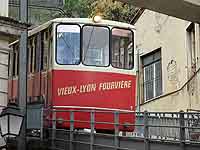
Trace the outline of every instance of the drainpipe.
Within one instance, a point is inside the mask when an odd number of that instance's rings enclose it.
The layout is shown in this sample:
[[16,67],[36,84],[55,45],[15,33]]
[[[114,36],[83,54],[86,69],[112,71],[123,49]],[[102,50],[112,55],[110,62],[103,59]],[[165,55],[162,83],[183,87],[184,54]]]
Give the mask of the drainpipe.
[[138,48],[137,53],[137,58],[136,56],[137,60],[136,71],[137,83],[137,87],[136,85],[137,91],[137,97],[136,98],[137,102],[137,106],[136,111],[139,112],[140,112],[140,77],[139,76],[140,72],[139,67],[140,69],[140,53],[139,55],[140,50]]

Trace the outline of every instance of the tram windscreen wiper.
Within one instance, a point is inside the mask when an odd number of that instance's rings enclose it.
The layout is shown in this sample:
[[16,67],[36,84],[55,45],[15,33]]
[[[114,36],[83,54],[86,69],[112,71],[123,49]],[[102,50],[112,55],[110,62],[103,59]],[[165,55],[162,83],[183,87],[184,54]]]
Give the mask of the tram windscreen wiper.
[[90,45],[93,34],[94,30],[94,27],[93,27],[91,32],[89,41],[88,42],[85,54],[84,53],[83,58],[84,56],[83,61],[85,61],[87,55]]
[[101,26],[97,26],[85,25],[83,28],[83,64],[93,66],[108,66],[109,64],[109,28]]
[[[63,38],[63,34],[66,34],[64,33],[59,33],[61,34],[60,38],[61,37],[65,44],[69,49],[69,53],[70,51],[73,56],[74,57],[75,57],[74,52],[72,49],[70,42],[66,42],[68,41],[68,40],[66,41],[64,37]],[[66,37],[67,37],[67,36],[66,35]],[[70,41],[70,38],[69,40]]]

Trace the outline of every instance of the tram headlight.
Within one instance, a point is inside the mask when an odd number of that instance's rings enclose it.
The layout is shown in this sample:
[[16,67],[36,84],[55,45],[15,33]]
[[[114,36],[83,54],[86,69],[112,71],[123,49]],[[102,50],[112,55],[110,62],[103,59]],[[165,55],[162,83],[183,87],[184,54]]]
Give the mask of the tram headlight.
[[93,17],[93,22],[97,23],[101,22],[102,18],[100,15],[97,15]]

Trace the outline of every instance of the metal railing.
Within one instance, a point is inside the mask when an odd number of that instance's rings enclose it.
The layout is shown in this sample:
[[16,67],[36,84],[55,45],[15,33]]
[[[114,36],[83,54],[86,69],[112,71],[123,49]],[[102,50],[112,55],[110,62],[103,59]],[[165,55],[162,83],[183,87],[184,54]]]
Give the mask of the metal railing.
[[[43,107],[38,105],[39,106],[34,106],[28,107],[28,113],[27,117],[29,117],[27,124],[27,129],[35,132],[32,137],[35,135],[39,138],[30,138],[29,134],[27,134],[27,143],[30,143],[35,140],[42,145],[46,144],[46,149],[63,150],[100,150],[98,149],[109,150],[113,149],[120,150],[130,150],[134,149],[141,150],[151,150],[153,147],[161,145],[163,150],[169,149],[169,146],[176,149],[189,149],[198,150],[200,147],[200,113],[192,112],[144,112],[122,111],[91,110],[87,109],[60,109],[43,109]],[[121,115],[125,115],[127,114],[136,119],[131,123],[127,124],[121,121]],[[108,130],[105,132],[98,132],[97,125],[101,124],[108,125],[112,131]],[[98,114],[109,115],[113,116],[111,120],[98,120]],[[120,130],[125,125],[134,129],[132,132],[125,132]],[[77,124],[87,124],[88,128],[83,130],[77,129]],[[66,113],[68,119],[60,120],[60,113]],[[81,113],[88,116],[87,119],[81,119],[76,115]],[[69,128],[61,128],[60,123],[67,123]],[[38,124],[32,124],[32,122],[38,122]],[[1,109],[5,107],[0,107]]]
[[[49,110],[49,112],[52,116],[51,119],[46,119],[44,120],[52,125],[47,129],[49,133],[49,140],[51,144],[51,149],[63,149],[75,150],[79,148],[84,149],[84,145],[86,146],[85,149],[95,150],[97,146],[106,149],[128,150],[131,147],[129,144],[136,140],[139,140],[144,147],[142,148],[145,150],[150,150],[151,145],[156,142],[169,142],[174,144],[179,147],[185,148],[185,145],[192,144],[196,144],[200,146],[200,113],[170,112],[140,112],[110,111],[88,110],[69,110],[64,109],[56,110]],[[134,132],[126,132],[120,131],[120,126],[124,126],[124,124],[120,123],[120,114],[131,114],[136,118],[134,123],[127,125],[134,127]],[[105,124],[113,126],[113,134],[95,132],[97,131],[95,127],[99,124]],[[100,113],[109,114],[113,114],[113,121],[96,121],[95,116]],[[75,115],[78,113],[90,113],[90,120],[76,120]],[[77,130],[75,124],[77,123],[85,123],[89,124],[89,130]],[[68,120],[60,120],[56,115],[62,112],[66,112],[70,115]],[[60,121],[69,123],[69,128],[67,129],[58,128],[57,126]],[[122,143],[125,141],[132,141],[127,145]]]
[[[45,109],[41,106],[28,107],[29,111],[27,117],[29,117],[27,125],[27,130],[34,129],[31,131],[39,131],[32,134],[38,136],[37,141],[41,143],[47,143],[47,149],[62,150],[79,150],[77,149],[86,150],[97,150],[101,149],[105,150],[109,149],[124,150],[134,149],[141,150],[149,150],[154,149],[151,147],[162,145],[162,150],[169,149],[169,145],[176,149],[189,149],[198,150],[200,147],[200,112],[144,112],[122,111],[91,110],[71,109]],[[136,119],[131,123],[127,124],[121,121],[121,115],[125,115],[126,113]],[[109,125],[113,132],[98,132],[97,124]],[[98,114],[110,115],[114,117],[110,120],[98,120]],[[132,132],[125,132],[120,130],[125,125],[134,129]],[[87,124],[87,129],[81,130],[77,129],[77,123],[82,124]],[[81,113],[88,115],[88,119],[81,119],[76,115]],[[64,113],[69,116],[64,120],[60,120],[59,115],[60,113]],[[60,123],[68,123],[68,128],[61,128]],[[34,140],[27,137],[27,144]],[[32,124],[31,121],[38,122],[38,124]],[[1,110],[5,107],[0,107]]]

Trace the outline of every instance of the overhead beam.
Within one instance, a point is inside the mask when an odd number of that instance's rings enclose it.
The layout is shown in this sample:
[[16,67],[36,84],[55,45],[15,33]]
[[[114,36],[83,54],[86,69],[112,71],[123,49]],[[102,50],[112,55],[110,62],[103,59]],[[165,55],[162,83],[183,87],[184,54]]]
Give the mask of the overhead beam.
[[186,20],[193,22],[200,23],[200,0],[117,0],[123,2],[133,4],[134,6],[147,9],[161,13],[171,16]]

